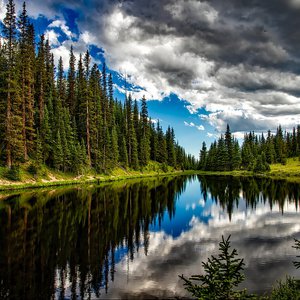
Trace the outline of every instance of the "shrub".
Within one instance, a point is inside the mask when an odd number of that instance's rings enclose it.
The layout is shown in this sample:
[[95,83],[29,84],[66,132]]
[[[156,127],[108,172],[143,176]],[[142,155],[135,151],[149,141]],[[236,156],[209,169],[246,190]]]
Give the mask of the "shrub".
[[28,168],[27,169],[27,170],[31,175],[36,176],[37,176],[38,172],[38,167],[34,164],[30,164]]
[[[222,240],[219,244],[219,249],[220,253],[217,257],[211,256],[207,262],[202,262],[202,266],[204,267],[205,275],[193,275],[188,279],[181,275],[180,278],[184,280],[184,285],[186,290],[199,299],[233,299],[246,297],[246,291],[235,291],[234,288],[238,286],[244,279],[244,275],[242,273],[244,265],[243,259],[236,258],[238,254],[236,249],[230,250],[230,236],[225,240],[222,235]],[[192,283],[195,281],[199,281],[201,285]]]
[[286,282],[280,281],[278,282],[278,286],[274,287],[272,291],[270,299],[279,300],[299,299],[300,299],[300,281],[290,277],[287,277],[285,281]]
[[166,173],[167,171],[168,173],[168,165],[165,163],[163,163],[162,166],[162,171]]
[[20,173],[20,169],[19,166],[14,166],[16,165],[12,166],[10,169],[9,168],[5,174],[5,176],[8,180],[15,181],[20,181],[21,179]]

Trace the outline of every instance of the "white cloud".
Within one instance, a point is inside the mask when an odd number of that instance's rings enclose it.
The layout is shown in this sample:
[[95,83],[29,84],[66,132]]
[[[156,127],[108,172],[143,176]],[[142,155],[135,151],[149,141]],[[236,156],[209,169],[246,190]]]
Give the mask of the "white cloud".
[[56,46],[60,44],[59,39],[58,41],[59,34],[57,33],[53,30],[47,30],[46,32],[45,30],[45,35],[46,39],[48,39],[50,43],[51,46]]
[[[81,6],[81,1],[71,0],[63,4],[74,9],[81,9],[83,17],[77,22],[80,32],[76,50],[84,52],[90,43],[104,48],[108,64],[111,69],[130,75],[129,82],[142,88],[134,90],[133,97],[138,99],[145,95],[147,99],[161,99],[173,93],[190,103],[186,107],[192,115],[202,108],[206,109],[209,113],[206,121],[219,131],[223,131],[228,122],[235,131],[241,131],[274,129],[279,124],[288,127],[300,123],[300,76],[284,68],[280,69],[276,64],[287,65],[296,58],[289,53],[289,48],[280,40],[276,29],[265,31],[263,19],[252,19],[248,16],[258,16],[254,7],[241,18],[236,18],[240,8],[231,7],[226,14],[222,9],[222,0],[217,4],[204,1],[189,0],[185,1],[171,0],[160,2],[154,0],[145,15],[136,13],[139,9],[143,10],[142,2],[96,1],[90,6]],[[56,18],[48,27],[59,28],[71,39],[74,37],[60,13],[55,10],[56,1],[44,0],[43,2],[33,1],[28,3],[28,12],[37,17],[41,11],[51,19]],[[54,50],[56,57],[61,54],[66,57],[65,48],[71,43],[64,43]],[[299,0],[289,0],[294,6],[298,5]],[[201,125],[196,129],[201,130],[205,129]],[[53,45],[57,42],[53,35]],[[0,0],[2,7],[4,2]]]
[[51,24],[49,24],[48,28],[59,28],[65,33],[68,38],[70,38],[74,37],[74,35],[71,31],[69,27],[66,25],[66,21],[65,20],[61,20],[57,19],[58,20],[54,20]]
[[200,131],[204,131],[205,129],[203,125],[196,125],[192,122],[188,123],[189,122],[184,121],[184,125],[190,127],[194,127]]
[[197,126],[195,127],[200,131],[204,131],[205,129],[206,128],[202,125]]
[[170,12],[173,18],[182,21],[186,21],[187,19],[191,19],[200,22],[198,21],[206,22],[210,24],[216,22],[218,17],[218,13],[213,7],[209,5],[209,3],[202,1],[198,1],[188,0],[183,2],[174,2],[171,4],[165,6],[166,10]]
[[5,5],[6,7],[5,2],[4,0],[0,0],[0,19],[2,22],[5,17],[6,13]]

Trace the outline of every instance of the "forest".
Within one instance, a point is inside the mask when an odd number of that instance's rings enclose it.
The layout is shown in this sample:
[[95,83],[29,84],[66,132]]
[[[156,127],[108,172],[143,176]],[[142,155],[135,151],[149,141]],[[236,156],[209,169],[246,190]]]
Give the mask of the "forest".
[[[9,0],[2,26],[0,49],[0,165],[5,166],[10,170],[15,170],[24,162],[31,162],[30,169],[34,174],[41,164],[63,172],[78,174],[91,169],[99,173],[107,173],[115,167],[128,168],[139,170],[146,166],[150,160],[158,162],[166,169],[168,165],[178,169],[196,169],[196,161],[194,157],[186,154],[184,149],[176,142],[174,130],[169,126],[165,133],[159,121],[153,122],[149,116],[145,97],[139,101],[133,100],[130,92],[123,101],[115,99],[113,95],[114,85],[112,75],[108,73],[104,62],[100,71],[99,66],[91,63],[91,56],[88,50],[77,59],[71,46],[68,62],[64,62],[61,57],[56,67],[49,41],[43,34],[38,37],[27,13],[25,2],[20,16],[16,17],[14,0]],[[64,70],[64,64],[68,64],[68,71]]]
[[217,141],[213,142],[208,150],[205,142],[203,142],[200,152],[199,167],[200,170],[215,171],[220,171],[245,170],[257,172],[265,172],[270,170],[270,164],[279,163],[285,165],[288,157],[299,157],[300,153],[300,126],[294,127],[292,132],[283,131],[281,126],[279,125],[274,135],[270,130],[269,130],[266,136],[264,134],[258,135],[253,132],[245,133],[241,147],[236,137],[235,139],[231,132],[228,124],[226,131]]

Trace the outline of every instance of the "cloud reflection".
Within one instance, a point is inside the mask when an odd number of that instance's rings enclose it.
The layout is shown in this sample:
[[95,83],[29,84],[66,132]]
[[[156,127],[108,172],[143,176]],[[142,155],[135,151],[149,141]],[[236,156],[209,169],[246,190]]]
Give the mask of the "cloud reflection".
[[270,289],[277,279],[284,278],[286,274],[296,275],[292,262],[296,254],[295,250],[291,247],[293,243],[293,237],[300,237],[300,220],[294,204],[287,203],[283,215],[278,204],[274,205],[271,212],[269,206],[259,203],[255,209],[246,209],[245,203],[240,203],[239,208],[235,208],[230,221],[227,214],[218,204],[213,204],[203,213],[208,213],[212,216],[208,223],[202,222],[200,216],[194,216],[190,221],[191,228],[176,238],[162,231],[150,233],[150,243],[146,257],[141,250],[137,255],[134,260],[129,262],[126,256],[116,267],[117,276],[115,282],[111,284],[108,294],[103,297],[116,298],[127,298],[150,295],[160,297],[187,296],[182,283],[176,276],[182,273],[186,275],[198,274],[202,272],[201,262],[213,253],[218,252],[218,244],[222,235],[232,235],[232,245],[237,248],[240,256],[245,258],[246,265],[245,270],[246,280],[243,286],[254,292],[263,292]]

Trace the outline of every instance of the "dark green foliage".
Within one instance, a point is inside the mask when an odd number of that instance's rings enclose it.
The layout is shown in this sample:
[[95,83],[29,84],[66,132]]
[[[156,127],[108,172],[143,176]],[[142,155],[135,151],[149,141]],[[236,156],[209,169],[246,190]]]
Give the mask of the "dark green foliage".
[[35,164],[30,164],[28,168],[27,169],[27,170],[31,175],[36,176],[38,173],[38,166]]
[[207,149],[206,144],[207,143],[203,142],[201,152],[200,150],[199,161],[199,168],[200,170],[204,170],[206,169],[207,161]]
[[270,171],[270,167],[266,160],[266,157],[263,151],[257,158],[255,161],[254,167],[253,171],[256,173],[260,173]]
[[295,279],[288,276],[285,281],[279,281],[276,287],[273,288],[270,299],[275,300],[288,300],[292,299],[295,300],[299,300],[300,298],[300,281]]
[[5,176],[8,180],[15,181],[20,181],[21,179],[20,173],[20,169],[19,166],[15,165],[14,164],[11,168],[6,171]]
[[[2,33],[3,41],[0,45],[0,164],[10,168],[14,165],[30,160],[37,166],[43,164],[65,172],[74,172],[80,175],[85,169],[92,168],[98,172],[107,172],[118,166],[129,167],[137,170],[146,166],[150,159],[179,168],[195,168],[196,162],[192,156],[188,156],[175,142],[175,135],[173,129],[168,128],[166,135],[159,125],[156,129],[149,120],[148,111],[145,96],[141,101],[141,109],[137,100],[133,102],[131,94],[127,95],[124,104],[113,98],[113,75],[108,74],[104,62],[101,73],[97,64],[91,65],[91,57],[89,51],[80,56],[77,65],[72,46],[70,50],[69,62],[64,62],[60,57],[57,68],[54,63],[54,59],[49,42],[43,34],[39,38],[37,44],[33,26],[28,19],[25,2],[19,18],[16,17],[14,0],[9,0],[7,6],[7,12],[3,22],[3,28]],[[66,73],[63,66],[68,63],[69,68]]]
[[[218,171],[224,171],[240,169],[257,172],[266,172],[270,170],[270,164],[277,163],[286,164],[288,157],[295,157],[299,156],[300,142],[300,126],[294,127],[292,133],[288,132],[283,132],[280,125],[277,129],[276,134],[272,134],[271,131],[268,131],[266,139],[262,133],[260,136],[256,135],[252,132],[245,134],[243,143],[240,149],[238,141],[233,138],[230,132],[229,124],[224,137],[223,134],[216,142],[212,143],[210,148],[205,157],[206,163],[204,168],[202,161],[198,167],[203,170]],[[201,151],[202,154],[203,149]]]
[[[286,280],[284,281],[279,281],[276,287],[273,288],[270,298],[276,300],[300,299],[300,280],[287,276]],[[296,239],[294,239],[295,243],[296,244],[292,247],[298,250],[300,250],[300,241]],[[293,262],[294,266],[298,269],[300,268],[300,263],[299,261],[295,261],[296,262]],[[298,259],[300,256],[297,256]]]
[[[234,299],[244,294],[244,292],[236,291],[235,288],[244,280],[244,276],[242,273],[244,265],[243,259],[237,258],[238,254],[236,249],[230,250],[230,235],[226,240],[222,235],[222,240],[219,244],[219,250],[220,252],[217,257],[213,256],[206,262],[201,262],[205,272],[205,275],[193,275],[188,279],[183,276],[178,276],[184,280],[184,286],[193,296],[199,299]],[[196,284],[193,282],[200,282],[200,284]]]

